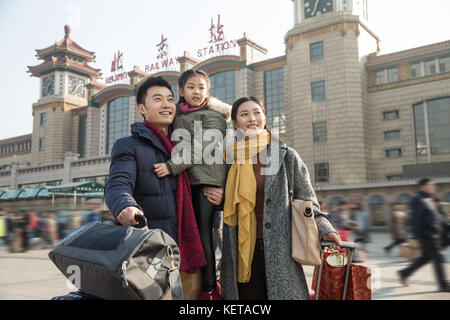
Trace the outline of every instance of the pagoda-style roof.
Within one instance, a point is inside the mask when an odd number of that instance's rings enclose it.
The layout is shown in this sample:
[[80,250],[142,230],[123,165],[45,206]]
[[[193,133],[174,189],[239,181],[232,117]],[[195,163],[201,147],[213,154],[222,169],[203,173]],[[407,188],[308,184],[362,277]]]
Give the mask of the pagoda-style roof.
[[97,69],[93,68],[86,63],[71,59],[72,58],[61,56],[56,57],[54,55],[47,60],[40,64],[36,66],[29,66],[29,72],[34,76],[38,77],[43,74],[50,70],[57,69],[71,70],[79,72],[84,74],[88,74],[91,78],[98,79],[101,69]]
[[30,74],[37,77],[55,69],[71,70],[77,72],[88,75],[93,79],[98,79],[101,69],[96,69],[89,66],[88,63],[92,62],[95,58],[95,53],[84,49],[76,43],[70,38],[71,28],[67,24],[64,28],[65,32],[65,36],[63,40],[57,42],[53,45],[43,49],[36,50],[38,58],[44,60],[44,62],[36,66],[28,66]]
[[95,58],[95,52],[88,51],[80,46],[70,38],[71,28],[67,24],[64,28],[65,32],[65,36],[63,40],[55,42],[55,44],[43,49],[38,49],[36,50],[38,58],[45,60],[50,56],[59,53],[71,54],[78,57],[85,59],[87,63],[92,62]]

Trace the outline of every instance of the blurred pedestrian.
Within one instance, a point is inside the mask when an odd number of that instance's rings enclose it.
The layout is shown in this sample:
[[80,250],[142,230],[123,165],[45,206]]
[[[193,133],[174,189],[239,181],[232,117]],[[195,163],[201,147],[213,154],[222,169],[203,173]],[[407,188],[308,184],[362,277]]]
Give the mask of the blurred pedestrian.
[[52,212],[48,213],[45,213],[40,220],[42,229],[41,230],[42,239],[44,240],[49,247],[53,246],[56,240],[56,223],[57,225],[55,214]]
[[19,219],[18,224],[21,230],[22,244],[22,252],[26,252],[27,251],[29,247],[30,227],[30,223],[29,216],[26,211],[22,210],[21,209],[18,219]]
[[442,206],[441,203],[440,199],[436,197],[433,198],[434,202],[436,206],[437,214],[438,212],[437,219],[442,222],[441,223],[441,245],[442,249],[446,248],[449,245],[450,241],[449,239],[450,235],[450,226],[449,222],[447,218],[447,215]]
[[392,239],[392,243],[385,247],[384,246],[384,250],[388,255],[392,249],[392,248],[405,242],[407,238],[405,227],[406,217],[406,213],[404,204],[397,202],[392,202],[391,207],[389,221],[389,230],[391,233]]
[[370,218],[368,213],[363,207],[363,202],[362,198],[358,197],[354,197],[349,200],[350,216],[351,221],[355,221],[355,226],[353,230],[354,240],[355,243],[360,243],[359,248],[362,250],[367,252],[367,246],[366,244],[370,242],[370,234],[369,230],[370,224]]
[[7,220],[6,213],[2,210],[4,209],[0,208],[0,244],[8,243],[6,239],[7,237]]
[[348,209],[348,206],[346,202],[342,200],[340,200],[337,205],[332,207],[334,209],[330,213],[330,217],[339,233],[340,237],[341,237],[342,241],[351,241],[350,236],[351,230],[358,226],[356,222],[350,219],[350,213]]
[[30,231],[30,238],[33,238],[38,237],[38,227],[39,217],[35,212],[31,212],[29,213],[29,217],[30,225],[29,223]]
[[21,242],[23,241],[21,223],[20,218],[18,214],[14,212],[10,212],[8,216],[8,238],[9,250],[12,254],[13,253],[21,252],[23,243]]
[[81,221],[80,212],[76,211],[77,212],[74,212],[70,215],[69,216],[67,224],[67,228],[69,232],[72,232],[77,229],[81,227]]
[[440,291],[446,292],[450,292],[450,286],[446,279],[443,263],[445,263],[443,256],[439,251],[441,247],[440,245],[441,237],[441,221],[437,218],[438,213],[432,197],[436,194],[436,187],[434,182],[428,178],[424,178],[419,181],[419,190],[417,194],[412,200],[411,204],[412,216],[412,237],[420,241],[421,251],[421,255],[413,261],[411,265],[406,268],[399,271],[400,281],[407,286],[407,279],[417,270],[429,262],[433,262],[435,274],[437,279]]

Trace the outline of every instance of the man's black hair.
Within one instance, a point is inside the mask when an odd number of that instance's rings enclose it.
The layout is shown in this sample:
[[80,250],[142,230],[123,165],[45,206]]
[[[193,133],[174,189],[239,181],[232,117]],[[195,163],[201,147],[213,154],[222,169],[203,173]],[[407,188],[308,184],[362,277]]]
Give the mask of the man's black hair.
[[173,92],[171,87],[169,83],[164,79],[160,76],[156,77],[151,77],[144,81],[140,86],[137,92],[137,94],[136,98],[137,104],[143,104],[145,105],[146,94],[149,88],[154,86],[165,87],[169,89],[173,96]]
[[432,181],[431,180],[430,178],[422,178],[422,179],[418,181],[418,185],[421,186],[423,186]]

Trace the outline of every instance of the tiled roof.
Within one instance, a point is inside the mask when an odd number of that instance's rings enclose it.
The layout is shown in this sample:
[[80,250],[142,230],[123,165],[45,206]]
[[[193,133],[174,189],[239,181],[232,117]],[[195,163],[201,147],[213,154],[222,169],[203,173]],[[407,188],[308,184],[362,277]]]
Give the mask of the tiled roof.
[[446,41],[432,44],[401,51],[377,56],[378,55],[369,55],[368,57],[367,64],[368,66],[388,63],[396,61],[416,57],[414,56],[419,56],[431,54],[444,50],[450,50],[450,40]]
[[29,72],[34,76],[39,76],[43,73],[49,70],[56,68],[61,68],[68,69],[85,73],[92,76],[97,77],[101,70],[102,69],[96,69],[91,67],[85,62],[80,62],[76,60],[71,59],[67,57],[56,57],[52,56],[50,59],[36,66],[29,66]]
[[0,145],[2,145],[12,143],[20,142],[30,140],[32,139],[32,134],[25,134],[27,135],[23,135],[14,137],[1,140],[0,141]]

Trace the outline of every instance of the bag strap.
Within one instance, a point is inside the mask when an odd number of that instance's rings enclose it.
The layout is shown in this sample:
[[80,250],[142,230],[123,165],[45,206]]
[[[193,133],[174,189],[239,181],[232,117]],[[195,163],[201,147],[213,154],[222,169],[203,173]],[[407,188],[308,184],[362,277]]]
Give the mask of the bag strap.
[[283,159],[285,159],[286,172],[288,183],[288,190],[291,203],[292,205],[294,198],[294,189],[292,179],[294,179],[294,172],[293,168],[290,164],[289,157],[287,156]]
[[170,287],[172,290],[172,299],[175,300],[183,300],[183,295],[181,279],[179,271],[179,269],[175,264],[172,248],[168,247],[169,258],[171,259],[170,264],[171,266],[169,272],[169,283]]

